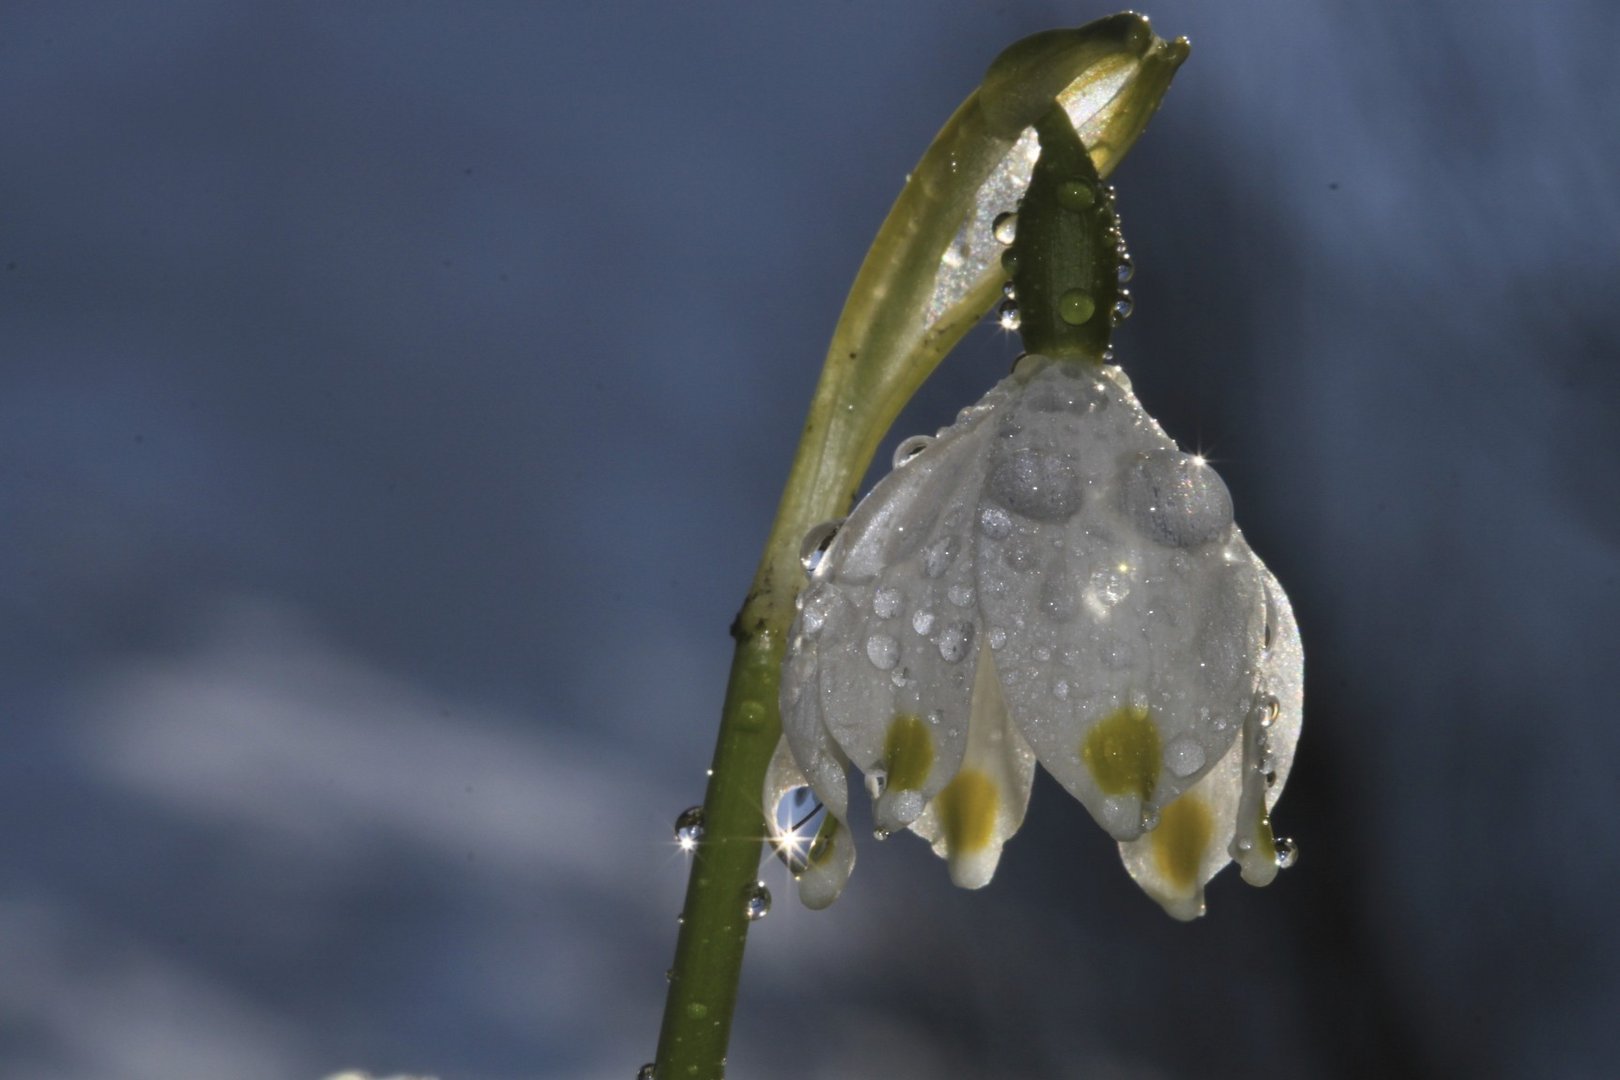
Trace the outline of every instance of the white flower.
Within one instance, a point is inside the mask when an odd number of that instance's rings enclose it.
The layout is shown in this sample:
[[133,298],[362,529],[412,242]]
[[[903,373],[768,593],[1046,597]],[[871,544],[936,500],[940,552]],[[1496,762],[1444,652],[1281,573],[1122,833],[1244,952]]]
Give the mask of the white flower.
[[828,813],[801,866],[800,897],[811,908],[833,902],[854,866],[845,768],[852,762],[868,776],[879,834],[907,827],[931,842],[958,885],[976,889],[991,880],[1003,844],[1021,825],[1038,760],[1117,841],[1128,872],[1174,916],[1187,920],[1203,913],[1203,885],[1234,858],[1251,884],[1266,884],[1292,856],[1291,846],[1273,841],[1268,814],[1286,779],[1300,730],[1303,657],[1287,596],[1234,526],[1228,489],[1202,458],[1181,452],[1140,405],[1119,368],[1031,356],[925,448],[903,443],[895,469],[858,505],[817,562],[792,629],[780,688],[784,735],[765,781],[766,820],[787,793],[808,783]]

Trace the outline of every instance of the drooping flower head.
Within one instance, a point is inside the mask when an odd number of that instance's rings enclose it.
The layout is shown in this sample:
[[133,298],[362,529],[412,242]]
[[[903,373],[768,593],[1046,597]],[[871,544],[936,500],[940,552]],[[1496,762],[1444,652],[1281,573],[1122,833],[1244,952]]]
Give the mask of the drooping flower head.
[[[1187,920],[1203,913],[1203,886],[1231,860],[1252,884],[1267,884],[1293,850],[1273,837],[1268,814],[1286,779],[1302,721],[1302,649],[1287,596],[1235,527],[1228,489],[1207,461],[1181,451],[1142,408],[1120,368],[1102,362],[1108,331],[1092,325],[1082,348],[1027,355],[1006,378],[934,439],[903,443],[892,471],[860,504],[820,551],[792,629],[780,688],[784,736],[765,782],[766,817],[788,791],[808,784],[828,811],[798,874],[801,899],[814,908],[836,899],[854,866],[855,848],[848,822],[848,765],[866,774],[879,834],[907,828],[929,840],[959,885],[976,889],[990,881],[1004,844],[1024,818],[1037,761],[1117,840],[1126,869],[1170,914]],[[1104,236],[1113,278],[1118,226],[1088,164],[1048,153],[1048,132],[1042,128],[1042,159],[1020,213],[1019,232],[1079,227],[1082,243]],[[1098,286],[1097,259],[1087,255],[1091,288],[1059,290],[1034,284],[1026,311],[1060,329],[1105,322],[1120,293]],[[1049,176],[1055,226],[1030,209],[1045,167]],[[1042,261],[1021,235],[1014,257]]]

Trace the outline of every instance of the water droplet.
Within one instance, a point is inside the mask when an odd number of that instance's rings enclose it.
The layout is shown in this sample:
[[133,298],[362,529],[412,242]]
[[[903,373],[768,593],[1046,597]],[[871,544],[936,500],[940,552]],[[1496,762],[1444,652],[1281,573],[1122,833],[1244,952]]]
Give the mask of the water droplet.
[[1130,281],[1134,276],[1134,261],[1128,252],[1123,251],[1119,252],[1119,261],[1117,267],[1117,279],[1122,284]]
[[754,922],[764,918],[769,913],[772,900],[770,892],[764,882],[758,881],[745,888],[743,893],[744,915],[749,922]]
[[673,983],[675,976],[675,969],[672,967],[666,969],[665,975],[667,983]]
[[899,468],[908,463],[924,451],[935,441],[933,436],[923,435],[916,435],[907,438],[897,445],[892,458],[892,468]]
[[1007,631],[1001,627],[992,627],[989,632],[988,639],[990,646],[992,650],[999,650],[1005,646],[1007,639]]
[[947,592],[947,597],[950,603],[958,607],[969,607],[974,601],[974,592],[971,587],[963,584],[951,585]]
[[674,830],[676,842],[683,851],[691,851],[695,849],[704,834],[704,812],[701,805],[694,805],[681,812],[675,821]]
[[887,671],[895,667],[899,658],[900,650],[898,642],[892,637],[886,634],[872,634],[866,639],[865,650],[871,663],[880,670]]
[[1262,645],[1263,649],[1268,650],[1272,648],[1274,637],[1274,630],[1271,622],[1268,618],[1263,628]]
[[1131,295],[1125,290],[1121,290],[1111,310],[1111,321],[1115,326],[1123,322],[1130,317],[1134,310],[1134,301]]
[[1016,295],[1016,286],[1010,281],[1003,283],[1002,290],[1003,297],[1007,299],[1014,299]]
[[812,638],[817,637],[824,627],[833,605],[833,593],[824,583],[814,583],[798,596],[799,620],[800,626],[805,636]]
[[1169,448],[1138,455],[1127,468],[1123,483],[1125,505],[1139,528],[1154,541],[1173,547],[1190,548],[1209,542],[1225,534],[1232,522],[1232,503],[1225,485],[1216,472],[1201,460]]
[[1262,728],[1268,728],[1273,724],[1280,714],[1280,701],[1274,696],[1268,695],[1261,704],[1261,712],[1259,723]]
[[1091,184],[1082,180],[1070,180],[1060,186],[1057,193],[1057,199],[1060,205],[1067,209],[1078,211],[1092,206],[1096,200],[1096,194]]
[[873,600],[873,612],[880,619],[886,620],[894,617],[899,611],[903,603],[903,595],[899,589],[894,587],[883,587],[876,590]]
[[1291,868],[1298,860],[1299,850],[1297,843],[1290,838],[1280,837],[1274,841],[1277,866],[1281,869]]
[[1067,679],[1059,678],[1052,685],[1052,690],[1053,694],[1058,700],[1065,701],[1069,698],[1070,692],[1070,684]]
[[1001,255],[1001,264],[1004,272],[1010,276],[1016,273],[1018,262],[1018,257],[1016,249],[1009,248]]
[[885,841],[892,835],[892,830],[882,827],[876,827],[873,833],[875,839],[880,842]]
[[980,511],[979,520],[980,529],[984,534],[992,539],[1003,539],[1010,534],[1012,527],[1011,519],[1007,511],[998,507],[985,507]]
[[1184,778],[1194,775],[1205,764],[1206,754],[1203,746],[1193,739],[1183,738],[1172,741],[1165,751],[1165,762],[1170,771],[1179,778]]
[[913,615],[911,620],[913,631],[920,635],[926,636],[931,633],[935,625],[936,617],[933,611],[928,609],[918,609]]
[[959,662],[967,655],[974,635],[974,625],[970,622],[963,621],[950,624],[942,630],[937,640],[937,645],[941,658],[950,663]]
[[1073,516],[1082,503],[1082,481],[1073,464],[1057,454],[1033,448],[1025,448],[999,456],[993,463],[987,482],[987,491],[1003,506],[1016,513],[1042,522],[1062,522]]
[[1058,303],[1059,315],[1064,322],[1070,325],[1079,326],[1090,320],[1095,312],[1095,303],[1092,297],[1081,289],[1072,289],[1062,293]]
[[925,548],[923,555],[923,571],[928,578],[937,578],[944,574],[956,557],[960,546],[957,536],[949,535],[940,538]]
[[1013,212],[1007,212],[999,215],[992,221],[992,234],[999,243],[1009,245],[1013,243],[1016,237],[1017,215]]
[[840,518],[817,523],[808,530],[801,544],[800,555],[801,564],[807,574],[814,574],[818,568],[831,545],[844,519]]
[[649,1062],[643,1065],[638,1071],[636,1075],[636,1080],[656,1080],[656,1069],[654,1063]]
[[997,323],[1003,330],[1012,331],[1018,330],[1021,325],[1021,314],[1017,301],[1009,297],[1001,303],[996,310]]

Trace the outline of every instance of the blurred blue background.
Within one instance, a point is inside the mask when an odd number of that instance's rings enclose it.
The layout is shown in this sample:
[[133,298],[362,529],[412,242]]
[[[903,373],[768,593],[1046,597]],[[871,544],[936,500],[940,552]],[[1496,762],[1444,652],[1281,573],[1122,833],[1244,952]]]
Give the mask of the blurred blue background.
[[[0,28],[0,1072],[16,1080],[318,1077],[346,1066],[474,1080],[629,1078],[652,1053],[685,873],[669,825],[702,791],[730,650],[726,628],[752,573],[834,320],[868,242],[926,142],[1007,42],[1110,10],[1061,4],[10,4]],[[914,838],[868,845],[846,896],[826,913],[801,910],[774,863],[775,911],[753,931],[730,1065],[734,1078],[1601,1077],[1620,1059],[1620,778],[1613,667],[1620,650],[1620,75],[1620,8],[1608,3],[1160,3],[1147,13],[1195,48],[1157,120],[1117,175],[1139,302],[1119,352],[1149,410],[1223,469],[1247,536],[1292,592],[1309,658],[1306,738],[1277,822],[1302,845],[1301,864],[1261,893],[1223,873],[1200,924],[1176,925],[1130,883],[1104,834],[1045,777],[991,887],[962,893]],[[940,426],[1005,372],[1016,343],[985,325],[925,388],[889,439]]]

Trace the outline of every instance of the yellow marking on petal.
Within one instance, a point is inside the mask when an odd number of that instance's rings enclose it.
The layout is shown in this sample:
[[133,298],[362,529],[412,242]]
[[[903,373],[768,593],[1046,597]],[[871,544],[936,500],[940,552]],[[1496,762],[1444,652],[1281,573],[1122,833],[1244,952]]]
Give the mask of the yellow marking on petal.
[[1210,809],[1201,799],[1189,794],[1182,796],[1164,808],[1159,824],[1150,835],[1155,864],[1162,875],[1180,890],[1192,889],[1198,884],[1201,861],[1213,834],[1213,819]]
[[1131,705],[1120,708],[1097,722],[1087,734],[1080,748],[1081,757],[1100,789],[1108,795],[1133,794],[1145,801],[1150,798],[1158,779],[1161,757],[1161,739],[1149,710],[1141,706]]
[[901,791],[920,790],[927,780],[934,758],[934,750],[928,725],[919,716],[912,714],[898,714],[892,722],[886,737],[884,757],[888,788]]
[[838,820],[829,813],[824,819],[808,849],[807,858],[809,866],[819,866],[829,858],[833,852],[836,838],[841,826]]
[[939,794],[936,801],[949,853],[953,855],[974,853],[988,846],[993,834],[999,802],[998,786],[984,773],[976,769],[963,769]]

